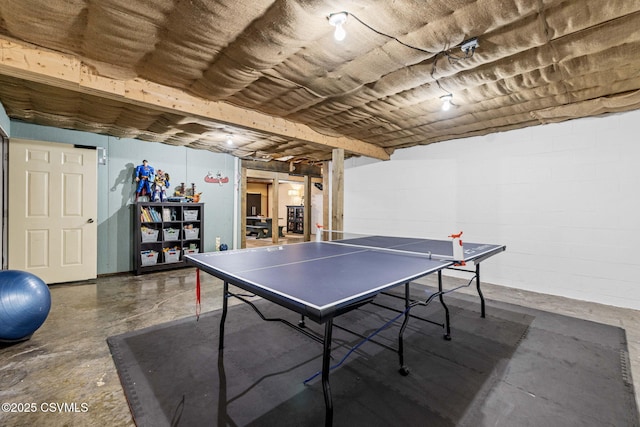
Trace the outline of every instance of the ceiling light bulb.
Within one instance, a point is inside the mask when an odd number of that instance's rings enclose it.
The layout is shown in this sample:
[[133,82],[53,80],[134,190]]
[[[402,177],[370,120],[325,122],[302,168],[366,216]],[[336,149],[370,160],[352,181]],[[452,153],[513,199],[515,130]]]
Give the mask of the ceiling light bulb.
[[346,36],[346,32],[343,27],[342,24],[337,24],[336,27],[334,34],[334,37],[336,41],[342,41],[344,40]]
[[344,40],[346,36],[346,32],[342,25],[347,21],[348,12],[340,12],[336,13],[330,14],[328,18],[330,25],[335,26],[334,38],[338,41]]
[[443,111],[447,111],[449,110],[451,106],[451,103],[453,96],[454,95],[448,94],[440,97],[440,99],[443,103],[442,105],[442,109]]
[[231,136],[228,136],[227,139],[227,145],[229,145],[229,146],[233,145],[233,141]]

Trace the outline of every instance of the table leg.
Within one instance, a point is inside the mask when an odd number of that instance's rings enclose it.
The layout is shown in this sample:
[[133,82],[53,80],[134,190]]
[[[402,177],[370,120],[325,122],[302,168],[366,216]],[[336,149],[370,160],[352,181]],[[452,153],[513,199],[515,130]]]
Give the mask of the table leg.
[[325,324],[325,330],[323,348],[322,377],[322,382],[325,404],[325,426],[332,426],[333,418],[333,412],[332,399],[329,381],[330,362],[331,350],[333,319],[329,319]]
[[480,263],[476,263],[476,286],[478,294],[480,298],[481,304],[481,317],[485,319],[485,301],[481,290],[480,273]]
[[405,287],[405,308],[404,319],[399,332],[398,343],[398,350],[400,366],[399,371],[401,375],[406,376],[409,374],[409,369],[405,366],[404,361],[404,354],[403,335],[409,320],[409,311],[408,311],[410,304],[410,284],[406,282]]
[[225,281],[223,287],[222,315],[221,315],[219,335],[219,350],[222,350],[224,346],[224,329],[225,323],[228,307],[228,282]]
[[439,299],[445,311],[445,331],[444,340],[451,340],[450,329],[450,324],[449,311],[447,306],[444,301],[443,295],[442,276],[442,271],[438,270],[438,275]]

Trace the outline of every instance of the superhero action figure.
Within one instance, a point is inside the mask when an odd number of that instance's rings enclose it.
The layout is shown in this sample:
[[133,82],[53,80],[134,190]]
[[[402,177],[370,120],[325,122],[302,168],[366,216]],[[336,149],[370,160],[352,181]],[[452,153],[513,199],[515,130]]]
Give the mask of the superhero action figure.
[[164,202],[166,194],[166,189],[170,187],[169,178],[169,174],[159,169],[155,177],[153,187],[153,195],[152,199],[155,203],[157,201]]
[[153,167],[148,165],[148,161],[143,159],[142,165],[137,165],[135,172],[135,179],[138,184],[136,191],[136,202],[139,196],[146,194],[151,196],[151,186],[150,181],[152,176],[156,174]]

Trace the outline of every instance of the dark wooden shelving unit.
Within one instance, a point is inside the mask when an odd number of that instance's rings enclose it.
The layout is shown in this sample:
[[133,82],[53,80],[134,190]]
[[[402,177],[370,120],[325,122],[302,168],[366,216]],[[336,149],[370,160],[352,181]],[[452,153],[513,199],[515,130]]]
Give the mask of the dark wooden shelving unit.
[[134,256],[135,271],[137,275],[149,272],[185,267],[184,254],[202,251],[203,247],[204,203],[142,202],[137,202],[135,211],[134,232],[135,245]]

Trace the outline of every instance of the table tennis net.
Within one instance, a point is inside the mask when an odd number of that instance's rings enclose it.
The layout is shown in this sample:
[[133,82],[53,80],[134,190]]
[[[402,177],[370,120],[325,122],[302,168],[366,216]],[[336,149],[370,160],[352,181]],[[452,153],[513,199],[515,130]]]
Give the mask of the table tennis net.
[[377,251],[390,252],[423,257],[431,259],[445,260],[449,261],[453,259],[450,242],[419,238],[391,236],[387,236],[378,234],[371,234],[355,233],[346,231],[324,230],[318,230],[316,236],[316,241],[320,242],[364,248]]

